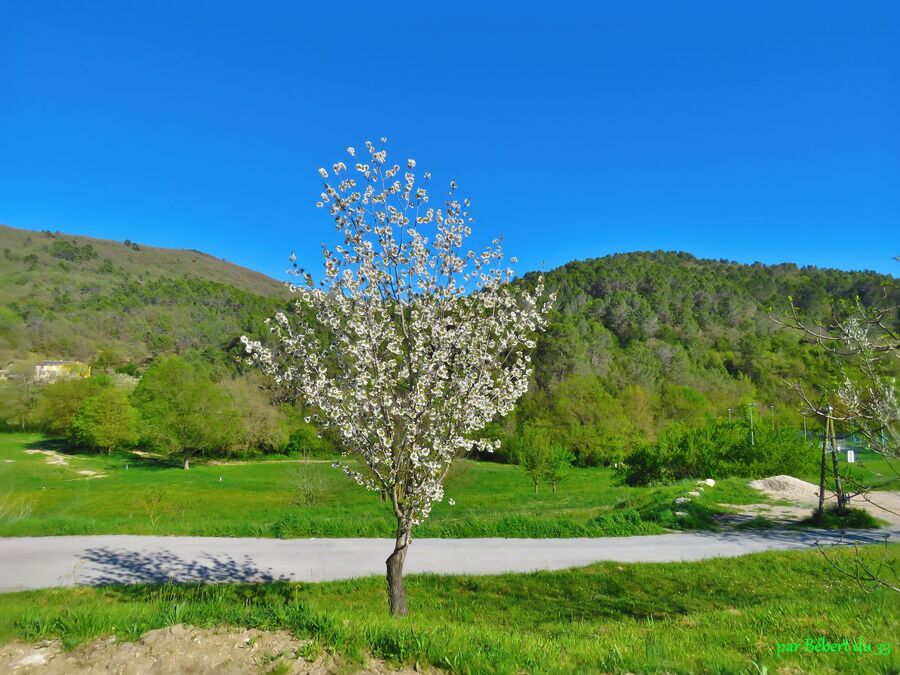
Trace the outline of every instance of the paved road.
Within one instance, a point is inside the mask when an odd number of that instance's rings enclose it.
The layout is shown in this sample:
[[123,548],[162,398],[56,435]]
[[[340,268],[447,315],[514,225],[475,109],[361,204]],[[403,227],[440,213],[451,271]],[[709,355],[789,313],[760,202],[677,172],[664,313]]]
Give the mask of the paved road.
[[[384,539],[298,539],[294,540],[113,535],[0,539],[0,592],[60,586],[176,581],[228,582],[273,580],[320,581],[384,574],[384,562],[394,542]],[[581,566],[601,561],[634,562],[689,561],[715,557],[731,557],[766,550],[785,550],[811,548],[817,543],[879,543],[887,533],[893,541],[900,537],[900,529],[872,532],[855,531],[844,534],[822,531],[791,532],[775,530],[683,533],[632,537],[565,539],[417,539],[412,544],[406,563],[407,573],[428,572],[444,574],[487,574],[559,569]]]

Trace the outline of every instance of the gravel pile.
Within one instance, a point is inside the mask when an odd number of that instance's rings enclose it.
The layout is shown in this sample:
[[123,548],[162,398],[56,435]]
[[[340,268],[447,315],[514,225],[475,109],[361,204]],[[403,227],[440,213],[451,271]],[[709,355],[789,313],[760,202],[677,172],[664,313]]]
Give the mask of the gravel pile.
[[764,492],[769,496],[776,499],[782,499],[807,503],[818,501],[818,486],[788,475],[779,475],[749,482],[749,486]]

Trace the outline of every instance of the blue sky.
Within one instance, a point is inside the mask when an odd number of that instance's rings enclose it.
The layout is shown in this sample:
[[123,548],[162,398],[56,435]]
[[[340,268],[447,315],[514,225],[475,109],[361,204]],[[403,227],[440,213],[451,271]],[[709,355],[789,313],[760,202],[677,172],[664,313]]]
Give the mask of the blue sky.
[[418,3],[275,3],[99,3],[5,2],[0,9],[0,222],[19,227],[60,231],[205,251],[282,278],[291,250],[305,267],[319,268],[319,243],[335,236],[327,215],[314,207],[320,185],[317,168],[344,158],[343,148],[385,135],[395,159],[414,157],[440,180],[455,179],[474,200],[477,244],[501,233],[521,272],[615,252],[654,249],[684,250],[703,257],[882,270],[896,275],[900,213],[900,4],[893,2],[552,3],[539,10],[491,3]]

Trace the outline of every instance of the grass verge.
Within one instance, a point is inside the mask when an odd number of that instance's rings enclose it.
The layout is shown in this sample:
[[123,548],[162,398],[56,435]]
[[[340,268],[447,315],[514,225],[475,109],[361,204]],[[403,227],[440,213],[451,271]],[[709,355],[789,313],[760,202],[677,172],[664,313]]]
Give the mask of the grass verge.
[[[109,633],[131,641],[150,629],[181,623],[204,627],[228,625],[268,629],[285,628],[354,660],[367,653],[404,664],[431,664],[459,673],[684,672],[810,672],[895,673],[900,666],[896,640],[899,604],[897,594],[883,589],[862,589],[835,573],[817,552],[788,552],[675,564],[601,564],[569,571],[483,577],[419,575],[407,579],[411,616],[397,620],[386,616],[384,580],[377,578],[318,584],[288,584],[196,586],[146,586],[62,589],[0,595],[0,640],[19,638],[31,641],[60,638],[68,647]],[[872,646],[871,652],[829,653],[805,652],[805,641],[822,637],[829,642],[862,641]],[[872,562],[885,556],[897,559],[898,545],[861,548],[862,561]],[[839,563],[851,564],[855,552],[842,549],[831,554]],[[799,653],[778,653],[778,644],[800,643]],[[878,645],[892,644],[891,654],[878,654]]]

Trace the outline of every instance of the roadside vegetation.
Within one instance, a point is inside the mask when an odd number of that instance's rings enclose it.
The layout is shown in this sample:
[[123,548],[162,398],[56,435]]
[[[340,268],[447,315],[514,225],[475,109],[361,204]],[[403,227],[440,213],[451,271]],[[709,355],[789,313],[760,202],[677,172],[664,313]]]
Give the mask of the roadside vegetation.
[[840,508],[834,505],[822,510],[822,512],[816,511],[799,524],[818,528],[831,529],[862,528],[875,528],[879,526],[879,520],[863,509],[850,507]]
[[[819,552],[759,553],[739,558],[664,564],[601,564],[569,571],[479,577],[411,575],[406,584],[411,612],[410,618],[389,617],[383,612],[384,579],[374,577],[344,582],[305,584],[147,586],[57,589],[0,595],[0,641],[60,639],[68,648],[107,634],[132,641],[151,629],[178,624],[206,627],[222,625],[268,629],[285,628],[314,642],[303,651],[313,661],[324,650],[333,650],[352,661],[363,662],[366,654],[413,666],[434,665],[455,673],[690,672],[811,672],[894,673],[900,666],[896,638],[900,607],[895,592],[860,587],[824,566]],[[869,644],[870,652],[806,653],[805,639]],[[862,548],[860,555],[869,563],[898,552],[899,546]],[[850,549],[831,552],[837,562],[848,563],[855,553]],[[800,643],[797,653],[778,653],[778,644]]]

